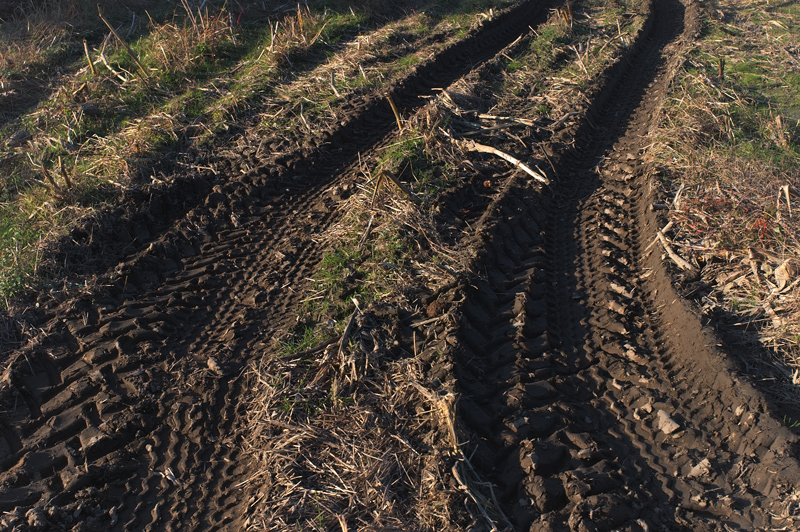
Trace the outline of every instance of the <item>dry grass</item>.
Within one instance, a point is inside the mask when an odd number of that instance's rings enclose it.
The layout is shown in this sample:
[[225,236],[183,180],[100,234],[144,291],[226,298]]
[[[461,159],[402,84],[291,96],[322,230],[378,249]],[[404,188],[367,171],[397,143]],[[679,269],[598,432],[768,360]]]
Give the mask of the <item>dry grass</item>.
[[478,91],[479,94],[502,94],[501,99],[494,105],[508,109],[514,109],[529,119],[543,120],[554,133],[578,120],[578,115],[584,113],[590,102],[593,90],[597,88],[598,78],[628,47],[646,19],[646,3],[639,0],[612,1],[595,0],[578,3],[569,10],[552,10],[547,24],[543,25],[534,39],[525,47],[504,57],[504,70],[499,81]]
[[[482,18],[478,12],[486,2],[473,2],[471,12],[449,1],[430,8],[423,2],[394,3],[384,2],[305,4],[275,6],[230,4],[223,1],[201,2],[185,0],[176,6],[145,0],[123,6],[101,2],[102,13],[121,38],[117,39],[99,19],[96,3],[54,0],[16,11],[16,15],[3,22],[0,85],[0,164],[4,168],[0,178],[0,268],[6,281],[0,282],[0,294],[5,299],[41,285],[39,259],[46,248],[79,220],[103,204],[119,202],[120,192],[148,174],[159,162],[189,150],[200,153],[221,141],[233,125],[249,127],[251,136],[270,136],[287,140],[285,152],[305,145],[309,131],[318,131],[337,122],[338,108],[358,94],[378,90]],[[56,195],[48,175],[57,179],[59,188],[73,188],[59,180],[61,160],[78,192]],[[89,67],[84,51],[84,38],[93,65]],[[28,223],[33,214],[38,223]]]
[[250,374],[251,384],[257,391],[249,407],[247,446],[260,465],[258,474],[248,481],[258,486],[256,509],[249,524],[248,530],[283,530],[294,528],[305,530],[457,530],[458,519],[451,512],[459,492],[449,485],[449,466],[453,461],[447,422],[441,411],[427,399],[439,396],[425,388],[421,368],[415,358],[389,352],[394,335],[380,326],[387,321],[372,314],[376,310],[385,316],[390,307],[355,311],[353,332],[340,343],[333,343],[319,356],[264,359]]
[[[314,298],[307,309],[310,313],[335,311],[336,304],[350,305],[347,294],[358,296],[363,302],[389,301],[408,308],[417,294],[434,292],[452,281],[464,270],[467,260],[462,251],[445,242],[435,219],[441,192],[459,181],[454,168],[461,162],[452,151],[452,146],[439,132],[446,115],[438,100],[422,108],[412,117],[403,120],[404,129],[392,143],[379,150],[379,156],[374,163],[362,162],[356,181],[351,186],[355,192],[337,206],[340,218],[318,240],[318,244],[328,250],[323,257],[319,272],[315,275]],[[389,171],[404,183],[404,189],[395,184],[383,171]],[[325,305],[312,304],[316,300],[324,301]]]
[[[170,19],[175,9],[149,0],[125,4],[100,2],[100,8],[122,39],[126,39],[155,75],[144,81],[131,56],[101,22],[97,4],[55,0],[19,8],[14,16],[2,23],[2,39],[8,39],[0,60],[3,64],[0,83],[6,90],[0,101],[0,137],[4,141],[0,154],[4,172],[0,173],[0,294],[5,301],[24,290],[40,286],[46,250],[80,219],[91,214],[106,201],[115,199],[141,169],[164,154],[164,146],[175,142],[186,124],[172,118],[166,119],[158,104],[170,95],[158,85],[164,82],[163,76],[191,63],[192,59],[172,59],[168,73],[152,62],[146,44],[160,41],[168,27],[184,35],[186,50],[199,48],[201,39],[224,41],[218,35],[194,35],[184,23]],[[94,63],[90,70],[84,51],[84,38]],[[207,13],[201,17],[205,28],[213,25]]]
[[[778,400],[795,408],[800,405],[800,311],[798,287],[800,276],[800,202],[797,195],[800,155],[797,120],[800,116],[800,87],[786,67],[797,62],[796,51],[800,41],[796,6],[775,6],[768,2],[743,2],[736,0],[721,0],[707,7],[706,31],[680,73],[651,153],[662,167],[663,181],[670,199],[664,206],[670,226],[669,236],[677,251],[700,271],[700,279],[690,279],[689,295],[701,298],[705,311],[717,316],[730,337],[748,348],[754,357],[745,361],[758,372],[768,365],[777,383],[769,388]],[[763,349],[752,349],[757,343],[767,349],[768,357],[761,356]]]

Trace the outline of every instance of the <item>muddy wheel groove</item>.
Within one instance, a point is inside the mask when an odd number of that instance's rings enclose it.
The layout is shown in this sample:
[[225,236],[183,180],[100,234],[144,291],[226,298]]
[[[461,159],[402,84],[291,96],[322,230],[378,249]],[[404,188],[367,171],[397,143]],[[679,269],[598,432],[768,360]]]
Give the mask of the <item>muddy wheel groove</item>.
[[[298,154],[252,170],[241,178],[218,185],[201,204],[171,228],[140,236],[151,243],[119,268],[120,278],[115,289],[119,302],[107,303],[99,312],[77,302],[69,316],[48,323],[46,336],[20,354],[1,397],[12,416],[2,424],[11,429],[6,440],[8,471],[1,477],[7,492],[0,499],[0,511],[31,504],[45,496],[58,505],[101,479],[112,487],[96,496],[116,509],[112,525],[127,530],[142,530],[226,528],[242,516],[243,492],[236,487],[247,479],[233,440],[227,439],[235,424],[236,401],[242,390],[238,377],[247,362],[265,351],[270,336],[288,317],[286,311],[298,303],[301,296],[285,288],[300,285],[320,258],[310,240],[294,241],[295,228],[302,223],[306,237],[320,232],[335,219],[326,196],[326,188],[355,174],[357,155],[390,143],[394,119],[385,102],[377,99],[365,104],[357,115],[325,139],[330,145],[308,161]],[[525,2],[426,63],[392,93],[405,113],[414,111],[434,86],[445,86],[494,55],[531,25],[543,21],[551,2]],[[180,371],[189,385],[172,392],[170,374]],[[207,368],[211,357],[223,367],[221,376]],[[213,222],[204,229],[202,219],[210,217]],[[141,401],[149,394],[160,399]],[[205,397],[197,390],[212,389]]]
[[[609,81],[591,105],[589,118],[577,132],[574,147],[560,154],[556,168],[561,180],[551,195],[520,183],[500,202],[493,224],[482,232],[485,248],[474,269],[485,274],[465,291],[459,342],[453,351],[460,397],[459,414],[472,443],[472,460],[497,487],[505,502],[504,509],[520,530],[582,529],[717,529],[726,521],[747,528],[769,527],[780,506],[781,490],[767,487],[756,474],[748,481],[748,468],[774,460],[789,436],[768,421],[756,430],[757,416],[738,413],[712,394],[695,388],[706,378],[676,352],[672,337],[683,332],[658,319],[660,306],[649,296],[644,253],[647,244],[638,227],[647,184],[642,177],[641,135],[646,132],[658,106],[646,99],[663,97],[668,83],[666,53],[676,54],[674,44],[683,31],[684,6],[676,0],[653,1],[650,18],[629,55],[609,70]],[[731,399],[737,395],[721,375],[717,389]],[[778,442],[772,451],[762,432],[767,428]],[[792,475],[775,482],[791,491]],[[740,492],[737,475],[745,477],[746,492]],[[702,463],[715,473],[702,472]],[[542,256],[525,255],[533,249]]]

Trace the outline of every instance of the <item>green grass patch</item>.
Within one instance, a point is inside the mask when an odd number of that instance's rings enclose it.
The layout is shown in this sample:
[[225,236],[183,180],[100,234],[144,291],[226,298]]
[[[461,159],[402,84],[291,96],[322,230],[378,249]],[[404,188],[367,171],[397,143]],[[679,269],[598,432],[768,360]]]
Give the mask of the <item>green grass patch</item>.
[[560,21],[548,25],[544,28],[536,39],[532,41],[530,48],[530,54],[528,54],[528,61],[534,69],[543,71],[552,69],[563,56],[560,47],[569,43],[571,32],[569,26]]
[[412,55],[407,55],[397,60],[397,66],[403,69],[407,69],[419,63],[420,61],[419,57]]

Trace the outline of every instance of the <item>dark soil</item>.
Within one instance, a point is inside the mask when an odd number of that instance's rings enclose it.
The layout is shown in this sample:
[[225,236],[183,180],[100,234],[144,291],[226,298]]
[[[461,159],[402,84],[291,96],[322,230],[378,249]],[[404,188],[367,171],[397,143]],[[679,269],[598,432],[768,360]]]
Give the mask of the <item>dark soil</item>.
[[[427,317],[450,315],[449,325],[420,327],[420,355],[431,378],[458,392],[458,418],[474,468],[496,486],[495,496],[512,525],[518,530],[752,530],[795,526],[786,511],[800,481],[792,434],[770,415],[768,404],[714,346],[716,341],[676,294],[657,254],[648,253],[656,226],[649,211],[651,168],[641,154],[684,45],[695,36],[699,23],[694,2],[653,0],[648,22],[626,53],[603,76],[585,117],[541,147],[553,162],[554,184],[546,188],[516,173],[496,195],[473,203],[469,234],[462,243],[474,251],[473,277],[462,280],[427,305]],[[292,325],[322,251],[313,239],[337,220],[336,203],[351,192],[360,161],[371,160],[395,138],[393,113],[383,97],[354,101],[335,130],[321,132],[298,153],[271,159],[243,137],[242,145],[218,154],[211,172],[169,177],[167,185],[135,193],[129,203],[78,230],[60,249],[62,259],[95,276],[99,287],[63,301],[39,298],[38,334],[12,353],[0,387],[0,530],[238,530],[252,502],[242,485],[250,466],[236,435],[242,419],[242,372],[249,363],[275,351],[275,337]],[[553,3],[528,0],[423,63],[390,90],[405,115],[419,108],[428,96],[468,74],[545,19]],[[441,209],[444,224],[462,205]]]

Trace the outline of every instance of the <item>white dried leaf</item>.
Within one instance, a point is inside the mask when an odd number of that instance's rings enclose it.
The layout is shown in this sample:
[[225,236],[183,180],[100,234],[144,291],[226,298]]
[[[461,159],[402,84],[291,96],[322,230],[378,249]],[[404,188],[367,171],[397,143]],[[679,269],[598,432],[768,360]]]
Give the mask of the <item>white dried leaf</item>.
[[774,273],[777,286],[781,290],[787,285],[791,283],[797,277],[800,272],[800,269],[795,261],[788,259],[775,269]]
[[659,410],[657,413],[657,423],[659,430],[668,435],[673,433],[680,428],[679,424],[673,420],[667,412],[663,410]]

